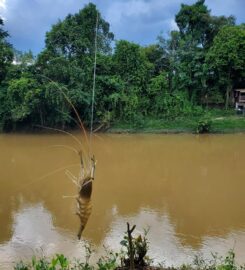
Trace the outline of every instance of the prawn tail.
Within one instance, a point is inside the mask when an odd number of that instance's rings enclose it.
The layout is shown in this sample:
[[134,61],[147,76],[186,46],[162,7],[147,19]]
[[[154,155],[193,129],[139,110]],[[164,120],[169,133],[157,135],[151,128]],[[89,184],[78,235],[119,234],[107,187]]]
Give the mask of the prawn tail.
[[82,233],[85,227],[83,224],[81,224],[77,235],[79,241],[81,239]]

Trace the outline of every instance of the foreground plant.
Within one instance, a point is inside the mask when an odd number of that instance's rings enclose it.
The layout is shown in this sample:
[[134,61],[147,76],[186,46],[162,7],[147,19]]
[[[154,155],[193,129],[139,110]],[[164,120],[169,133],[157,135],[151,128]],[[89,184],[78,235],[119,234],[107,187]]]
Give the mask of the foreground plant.
[[69,266],[69,262],[67,258],[62,254],[57,254],[57,255],[50,260],[49,260],[46,258],[42,258],[38,259],[35,257],[32,258],[32,262],[30,263],[25,263],[22,261],[16,264],[17,265],[13,268],[16,270],[57,270],[55,269],[65,270],[70,269]]
[[131,269],[135,269],[135,268],[139,269],[149,265],[150,260],[149,260],[147,256],[146,256],[149,249],[148,242],[146,238],[147,232],[148,231],[145,231],[143,237],[140,233],[137,237],[133,237],[132,234],[136,227],[136,225],[134,225],[131,229],[129,223],[127,223],[127,231],[125,234],[124,239],[120,242],[122,246],[126,248],[126,253],[122,258],[121,263],[122,261],[122,267],[125,267]]

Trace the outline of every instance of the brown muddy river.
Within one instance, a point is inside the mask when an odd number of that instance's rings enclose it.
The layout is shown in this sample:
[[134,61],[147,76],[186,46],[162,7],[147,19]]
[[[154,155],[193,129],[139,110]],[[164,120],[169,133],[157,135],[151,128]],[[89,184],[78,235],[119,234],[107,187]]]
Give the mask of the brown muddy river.
[[30,259],[34,255],[43,255],[48,256],[58,253],[63,253],[71,258],[76,257],[85,258],[84,243],[90,243],[99,255],[103,252],[105,246],[115,250],[120,250],[120,242],[126,229],[126,222],[137,225],[136,231],[141,232],[149,227],[148,239],[150,244],[150,255],[155,263],[160,262],[170,265],[192,262],[195,253],[202,253],[205,258],[211,258],[211,252],[216,252],[220,255],[225,255],[229,249],[234,249],[238,263],[245,263],[245,135],[207,135],[203,136],[189,135],[100,135],[93,138],[93,151],[97,159],[96,176],[93,193],[93,210],[80,242],[76,239],[79,223],[78,218],[75,214],[75,201],[71,198],[63,198],[64,195],[76,195],[76,188],[64,172],[68,170],[77,176],[79,172],[79,157],[67,147],[78,147],[71,137],[64,135],[0,135],[0,269],[8,269],[13,261]]

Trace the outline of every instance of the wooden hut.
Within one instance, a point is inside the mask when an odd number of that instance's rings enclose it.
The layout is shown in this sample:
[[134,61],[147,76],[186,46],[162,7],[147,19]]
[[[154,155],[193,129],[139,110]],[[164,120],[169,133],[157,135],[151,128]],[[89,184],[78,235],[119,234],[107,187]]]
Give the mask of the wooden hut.
[[235,89],[234,92],[234,96],[235,108],[236,110],[241,112],[245,112],[245,89]]

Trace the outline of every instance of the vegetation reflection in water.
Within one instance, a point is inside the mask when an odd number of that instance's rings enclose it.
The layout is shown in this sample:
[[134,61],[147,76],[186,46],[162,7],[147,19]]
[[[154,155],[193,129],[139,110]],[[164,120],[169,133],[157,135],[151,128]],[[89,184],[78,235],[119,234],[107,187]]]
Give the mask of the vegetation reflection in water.
[[[94,138],[94,146],[95,154],[99,161],[97,165],[98,169],[94,189],[94,210],[82,237],[82,242],[78,242],[74,236],[79,224],[75,214],[74,200],[63,199],[63,194],[75,194],[75,188],[66,177],[64,168],[68,167],[74,175],[78,175],[79,167],[77,156],[67,149],[50,147],[59,144],[74,146],[70,139],[62,135],[0,135],[1,188],[0,193],[1,217],[0,245],[1,264],[7,264],[21,257],[27,258],[41,251],[46,255],[61,253],[71,257],[80,257],[83,252],[83,242],[91,241],[101,255],[104,244],[115,250],[119,249],[126,222],[137,225],[137,229],[142,230],[149,227],[150,256],[159,261],[165,260],[167,265],[190,262],[196,252],[202,252],[207,258],[213,250],[225,255],[233,246],[239,263],[244,263],[243,252],[245,244],[244,187],[244,171],[241,166],[244,162],[244,135],[206,136],[182,135],[103,135]],[[51,170],[58,173],[51,174]]]

